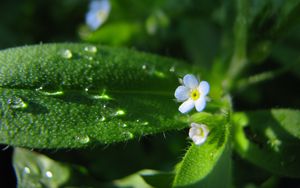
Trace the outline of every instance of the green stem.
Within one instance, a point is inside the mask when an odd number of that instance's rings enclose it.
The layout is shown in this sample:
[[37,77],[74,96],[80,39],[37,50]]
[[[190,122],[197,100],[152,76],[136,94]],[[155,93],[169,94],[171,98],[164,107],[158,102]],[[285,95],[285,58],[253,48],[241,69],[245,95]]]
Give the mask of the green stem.
[[247,33],[248,25],[247,21],[248,15],[248,1],[246,0],[236,0],[237,2],[237,16],[234,27],[234,51],[229,68],[227,75],[226,85],[228,90],[232,87],[233,83],[239,75],[244,68],[247,63],[247,52],[246,54],[247,46]]

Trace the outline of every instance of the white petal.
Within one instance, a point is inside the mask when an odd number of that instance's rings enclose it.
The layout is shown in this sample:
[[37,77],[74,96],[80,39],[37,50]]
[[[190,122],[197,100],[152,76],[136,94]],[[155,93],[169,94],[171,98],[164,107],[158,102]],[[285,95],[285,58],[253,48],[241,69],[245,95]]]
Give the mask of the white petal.
[[206,101],[205,96],[201,95],[203,96],[200,96],[200,97],[195,103],[196,110],[199,112],[203,111],[203,109],[204,109],[206,105]]
[[205,81],[201,81],[199,86],[199,90],[202,95],[207,95],[209,93],[210,87],[209,83]]
[[186,113],[190,111],[194,106],[194,101],[192,99],[188,99],[188,100],[184,102],[184,103],[180,105],[179,110],[181,113]]
[[199,134],[199,129],[194,127],[193,127],[189,129],[189,136],[192,140],[192,137],[198,134]]
[[183,81],[184,85],[189,88],[192,89],[196,88],[197,86],[198,88],[198,83],[199,85],[198,81],[194,75],[188,74],[184,76]]
[[200,145],[204,143],[206,141],[207,137],[195,136],[192,138],[193,142],[197,145]]
[[202,124],[193,123],[192,122],[191,127],[189,131],[189,136],[192,141],[193,139],[193,141],[196,145],[200,145],[203,144],[206,140],[209,133],[208,127],[206,125]]
[[179,86],[175,91],[174,95],[178,101],[182,102],[183,101],[187,100],[189,97],[189,88],[188,88],[184,86]]

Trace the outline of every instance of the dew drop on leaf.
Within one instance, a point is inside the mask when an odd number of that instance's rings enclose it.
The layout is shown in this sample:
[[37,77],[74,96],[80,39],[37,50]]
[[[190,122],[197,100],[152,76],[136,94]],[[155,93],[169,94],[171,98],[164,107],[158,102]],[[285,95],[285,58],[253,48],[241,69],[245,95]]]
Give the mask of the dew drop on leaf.
[[168,70],[171,72],[175,72],[175,66],[173,66]]
[[126,112],[124,110],[120,109],[118,110],[114,113],[114,116],[122,116],[126,114]]
[[73,55],[71,51],[68,49],[66,49],[61,52],[61,56],[66,59],[71,59]]
[[163,72],[159,71],[156,71],[155,70],[154,75],[160,78],[165,78],[166,76]]
[[145,70],[147,69],[147,65],[142,65],[142,69]]
[[82,144],[87,144],[90,140],[89,136],[87,135],[79,135],[81,136],[76,136],[76,140],[77,140]]
[[122,128],[126,128],[128,125],[125,123],[120,123],[120,125]]
[[99,120],[102,122],[103,122],[107,119],[103,116],[101,116]]
[[138,119],[137,118],[136,123],[138,123],[142,125],[148,125],[150,123],[146,121],[144,121],[144,122]]
[[8,105],[12,108],[17,109],[22,109],[27,108],[28,104],[24,102],[21,98],[17,97],[13,97],[15,98],[11,98],[7,100]]
[[150,123],[146,121],[141,123],[143,125],[148,125]]
[[84,49],[84,51],[92,53],[96,53],[97,51],[97,50],[96,46],[86,46]]
[[129,139],[133,139],[134,137],[133,133],[132,133],[128,131],[127,131],[123,133],[126,137],[127,138]]
[[42,94],[50,96],[59,96],[64,94],[64,92],[62,91],[55,91],[51,92],[47,91],[40,91]]

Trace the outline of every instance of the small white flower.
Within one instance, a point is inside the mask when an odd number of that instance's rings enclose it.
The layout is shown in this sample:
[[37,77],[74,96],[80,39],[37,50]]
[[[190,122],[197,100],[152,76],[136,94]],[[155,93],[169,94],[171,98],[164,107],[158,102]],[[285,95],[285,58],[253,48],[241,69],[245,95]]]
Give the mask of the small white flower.
[[91,29],[95,30],[98,28],[107,20],[111,7],[109,0],[92,0],[89,6],[89,10],[87,14],[86,15],[86,23]]
[[179,110],[182,113],[186,113],[193,109],[194,106],[198,112],[200,112],[205,108],[206,104],[206,96],[208,93],[210,89],[209,83],[205,81],[201,81],[199,85],[199,83],[195,76],[190,74],[188,74],[183,77],[183,85],[179,86],[175,91],[174,95],[179,102],[183,102],[184,103],[180,105]]
[[206,140],[209,133],[209,131],[206,125],[202,124],[193,123],[192,122],[191,127],[189,130],[189,136],[192,141],[197,145],[199,145],[203,144]]

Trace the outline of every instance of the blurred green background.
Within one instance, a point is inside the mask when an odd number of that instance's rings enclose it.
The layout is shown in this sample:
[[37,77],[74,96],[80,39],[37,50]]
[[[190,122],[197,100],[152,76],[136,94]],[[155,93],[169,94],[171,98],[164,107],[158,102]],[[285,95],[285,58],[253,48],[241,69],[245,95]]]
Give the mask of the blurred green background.
[[[86,42],[105,45],[131,48],[183,60],[190,64],[196,65],[202,68],[208,79],[222,78],[229,66],[234,50],[236,38],[239,34],[235,26],[237,19],[237,1],[205,0],[201,1],[195,0],[126,0],[122,1],[110,0],[111,10],[105,23],[95,31],[90,30],[85,22],[85,15],[88,11],[89,1],[79,0],[29,0],[25,1],[17,0],[1,0],[0,5],[0,49],[33,44],[57,42]],[[264,0],[249,0],[246,12],[246,20],[238,20],[246,22],[247,60],[248,64],[231,91],[235,110],[244,110],[277,107],[300,108],[300,61],[300,5],[298,0]],[[96,148],[85,151],[42,151],[52,157],[64,161],[89,166],[82,155],[90,154],[99,157],[97,161],[105,161],[111,166],[103,168],[101,172],[95,171],[99,179],[107,180],[120,177],[143,168],[151,168],[170,171],[183,154],[187,142],[185,138],[186,132],[182,131],[178,133],[167,133],[166,138],[162,135],[155,136],[112,146]],[[11,149],[1,145],[2,150],[0,154],[0,178],[10,186],[15,186],[15,180],[11,164]],[[235,184],[239,186],[244,186],[250,182],[261,182],[263,175],[258,178],[251,176],[251,170],[238,175],[242,176]],[[235,157],[236,169],[237,171],[250,165]],[[281,179],[278,185],[299,185],[297,180]],[[133,151],[141,151],[138,162],[129,155]],[[116,155],[124,160],[116,164]],[[79,161],[69,158],[74,155],[78,156]],[[120,151],[125,152],[120,157]],[[141,160],[144,156],[148,160]],[[264,81],[256,84],[260,80]]]

